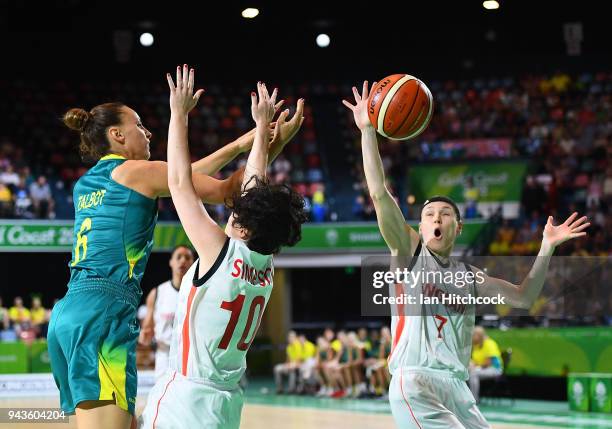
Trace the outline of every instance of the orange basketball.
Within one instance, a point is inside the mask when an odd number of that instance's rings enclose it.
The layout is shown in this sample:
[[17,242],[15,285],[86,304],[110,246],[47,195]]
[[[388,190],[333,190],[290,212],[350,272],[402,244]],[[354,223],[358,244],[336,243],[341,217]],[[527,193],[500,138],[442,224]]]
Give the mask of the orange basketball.
[[368,112],[370,121],[379,134],[394,140],[406,140],[416,137],[425,130],[431,119],[433,112],[433,99],[430,91],[424,83],[415,77],[407,74],[393,74],[380,81],[372,88],[368,101]]

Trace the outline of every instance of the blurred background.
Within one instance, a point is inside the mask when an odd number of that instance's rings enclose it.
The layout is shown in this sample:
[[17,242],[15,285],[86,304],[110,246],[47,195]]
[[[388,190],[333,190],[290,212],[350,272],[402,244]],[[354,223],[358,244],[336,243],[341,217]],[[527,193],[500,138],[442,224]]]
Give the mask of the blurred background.
[[[61,124],[61,115],[71,107],[91,108],[107,101],[121,101],[134,108],[152,134],[152,159],[165,160],[169,108],[165,73],[186,62],[196,68],[196,85],[207,90],[190,120],[190,146],[194,159],[205,156],[253,128],[248,97],[258,79],[277,88],[293,112],[298,97],[306,100],[304,127],[269,169],[271,181],[288,184],[307,197],[309,217],[300,245],[276,257],[275,291],[249,355],[249,378],[257,389],[275,389],[271,382],[274,365],[287,361],[288,331],[293,330],[315,343],[328,327],[336,339],[373,357],[384,344],[380,332],[389,319],[361,316],[360,266],[363,256],[387,253],[363,176],[359,133],[341,100],[351,98],[351,86],[404,72],[424,80],[434,96],[434,116],[427,130],[414,140],[400,142],[378,139],[389,186],[411,226],[417,225],[423,201],[433,194],[448,195],[458,202],[466,224],[454,254],[468,256],[528,257],[537,254],[545,220],[550,214],[558,221],[577,211],[590,217],[588,237],[562,245],[555,255],[583,259],[600,268],[597,284],[583,311],[570,311],[544,298],[532,310],[518,314],[499,308],[477,320],[498,345],[505,362],[504,372],[483,388],[482,396],[496,399],[483,405],[486,417],[502,424],[510,413],[524,413],[523,423],[557,427],[612,427],[608,412],[612,411],[612,312],[610,256],[612,249],[612,57],[607,16],[601,2],[586,0],[578,3],[502,1],[422,2],[294,2],[248,1],[178,3],[60,0],[41,3],[1,0],[0,5],[0,47],[4,57],[0,71],[0,282],[0,374],[49,373],[44,336],[51,307],[65,293],[71,249],[74,183],[90,166],[80,161],[76,136]],[[141,285],[145,293],[169,278],[169,250],[186,241],[170,199],[160,199],[156,245]],[[210,206],[211,216],[224,223],[229,214],[223,206]],[[240,157],[217,175],[225,178],[246,160]],[[139,354],[142,368],[152,365],[146,348]],[[385,382],[372,389],[371,399],[384,395]],[[564,420],[536,420],[545,413],[563,416]],[[358,341],[349,334],[363,329]],[[362,362],[364,383],[371,385]]]

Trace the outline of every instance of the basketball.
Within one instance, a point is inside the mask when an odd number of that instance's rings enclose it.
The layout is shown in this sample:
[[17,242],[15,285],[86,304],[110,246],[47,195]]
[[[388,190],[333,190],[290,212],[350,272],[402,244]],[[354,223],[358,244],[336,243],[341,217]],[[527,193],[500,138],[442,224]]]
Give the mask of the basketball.
[[385,77],[372,88],[368,101],[368,113],[370,121],[379,134],[394,140],[407,140],[416,137],[424,131],[432,118],[433,110],[433,99],[430,91],[422,81],[413,76],[405,74],[396,74]]

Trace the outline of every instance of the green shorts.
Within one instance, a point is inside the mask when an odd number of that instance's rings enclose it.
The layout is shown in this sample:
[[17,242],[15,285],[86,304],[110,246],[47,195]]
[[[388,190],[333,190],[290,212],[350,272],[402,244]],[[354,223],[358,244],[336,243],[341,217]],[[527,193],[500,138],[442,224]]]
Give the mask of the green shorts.
[[140,328],[137,318],[137,309],[141,294],[128,288],[103,279],[93,279],[69,285],[69,290],[65,297],[56,303],[53,309],[48,331],[48,351],[55,381],[60,391],[61,408],[68,413],[73,414],[77,405],[82,401],[99,400],[114,400],[119,407],[134,415],[137,389],[136,346]]

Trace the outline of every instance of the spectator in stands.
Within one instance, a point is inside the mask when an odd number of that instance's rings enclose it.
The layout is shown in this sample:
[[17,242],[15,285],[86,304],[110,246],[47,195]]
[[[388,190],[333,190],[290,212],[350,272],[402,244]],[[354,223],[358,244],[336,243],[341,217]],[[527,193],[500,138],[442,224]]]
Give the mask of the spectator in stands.
[[[297,335],[295,331],[289,331],[287,339],[288,343],[286,350],[286,362],[275,365],[274,372],[277,394],[290,393],[296,393],[296,376],[302,362],[301,358],[302,352],[302,346],[298,339]],[[288,376],[288,385],[286,391],[283,386],[283,376]]]
[[31,323],[31,315],[29,310],[24,307],[22,298],[18,295],[14,300],[14,306],[9,309],[9,316],[11,324],[14,329],[18,335],[22,332],[30,329]]
[[9,329],[10,325],[9,311],[7,308],[3,307],[2,297],[0,297],[0,331],[4,330]]
[[465,218],[470,219],[479,217],[478,209],[477,208],[480,192],[477,186],[475,186],[473,177],[467,177],[465,185],[463,194],[465,202]]
[[270,176],[273,178],[274,183],[279,184],[288,182],[290,178],[291,168],[291,164],[289,160],[283,155],[285,154],[280,154],[276,160],[272,163],[272,169],[273,175]]
[[314,192],[312,198],[312,220],[319,223],[325,221],[326,213],[325,198],[322,185],[319,185]]
[[[360,341],[358,335],[354,332],[350,332],[347,336],[347,343],[349,352],[348,373],[347,379],[350,384],[349,393],[354,397],[360,396],[366,392],[366,385],[364,379],[364,364],[366,352],[366,344]],[[367,330],[366,332],[366,340],[367,338]]]
[[6,170],[0,174],[0,182],[6,185],[9,189],[14,190],[18,186],[19,182],[19,176],[14,170],[13,166],[10,164],[6,166]]
[[11,191],[7,185],[3,183],[0,183],[0,218],[12,218],[14,213],[13,202],[13,196]]
[[30,185],[30,196],[32,200],[35,216],[40,219],[53,218],[54,214],[53,210],[54,206],[54,200],[53,200],[50,187],[45,176],[40,175],[36,181]]
[[317,338],[317,349],[315,371],[316,377],[321,389],[317,392],[317,396],[330,396],[333,392],[333,384],[327,370],[327,364],[334,358],[334,353],[330,343],[325,337],[321,336]]
[[32,326],[35,330],[38,337],[46,338],[49,319],[48,317],[49,313],[48,310],[43,307],[40,297],[34,296],[32,299],[32,306],[30,311],[31,315],[31,322]]
[[23,180],[22,178],[15,192],[14,199],[14,203],[15,217],[20,218],[30,219],[33,217],[32,208],[32,201],[29,195],[29,192],[26,186],[24,178]]
[[299,334],[298,339],[301,346],[300,349],[300,355],[301,363],[299,369],[299,376],[300,374],[297,390],[297,394],[306,393],[314,393],[315,375],[315,368],[317,364],[316,354],[317,356],[317,348],[312,342],[308,341],[304,334]]
[[522,199],[521,202],[521,206],[524,211],[524,215],[530,216],[533,211],[541,211],[543,207],[542,208],[542,204],[546,199],[546,194],[543,188],[535,181],[534,177],[530,175],[531,176],[527,176],[526,183],[523,189]]
[[469,370],[469,386],[478,404],[479,401],[480,383],[481,380],[495,378],[501,375],[503,371],[503,364],[499,347],[495,341],[486,335],[484,328],[480,326],[475,326],[472,337],[472,355]]

